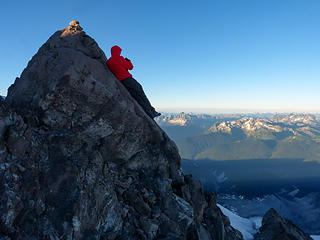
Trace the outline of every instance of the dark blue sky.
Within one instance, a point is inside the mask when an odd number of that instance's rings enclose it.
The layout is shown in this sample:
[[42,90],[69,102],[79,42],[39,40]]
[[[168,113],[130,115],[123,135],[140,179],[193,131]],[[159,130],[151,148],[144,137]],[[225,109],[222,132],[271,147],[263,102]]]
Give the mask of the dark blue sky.
[[0,11],[1,32],[0,45],[0,94],[5,95],[8,87],[21,72],[38,49],[56,30],[64,28],[72,20],[78,20],[86,32],[95,39],[108,56],[110,47],[116,44],[122,47],[124,55],[131,59],[135,67],[132,72],[134,76],[143,86],[152,103],[162,110],[169,108],[184,111],[194,111],[199,108],[203,111],[215,110],[242,111],[305,111],[320,112],[320,13],[320,0],[246,0],[196,1],[74,1],[3,1]]

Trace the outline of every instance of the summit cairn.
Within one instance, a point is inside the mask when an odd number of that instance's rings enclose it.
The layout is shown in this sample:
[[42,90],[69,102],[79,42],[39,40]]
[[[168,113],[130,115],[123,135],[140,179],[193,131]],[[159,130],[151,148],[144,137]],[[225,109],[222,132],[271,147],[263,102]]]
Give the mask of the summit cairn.
[[70,30],[81,31],[83,30],[81,26],[79,25],[79,21],[76,21],[74,20],[69,23],[70,27],[69,26]]
[[67,26],[63,31],[61,35],[62,38],[67,36],[68,35],[72,34],[72,35],[81,33],[83,30],[84,29],[80,26],[79,21],[76,21],[74,20],[69,23],[70,26]]

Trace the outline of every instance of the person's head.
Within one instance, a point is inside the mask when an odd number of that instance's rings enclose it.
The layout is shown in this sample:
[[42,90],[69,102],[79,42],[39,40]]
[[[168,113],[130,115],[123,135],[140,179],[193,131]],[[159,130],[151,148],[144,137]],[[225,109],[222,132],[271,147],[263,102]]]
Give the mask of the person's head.
[[122,49],[118,46],[116,45],[112,47],[111,50],[111,55],[114,56],[120,56]]

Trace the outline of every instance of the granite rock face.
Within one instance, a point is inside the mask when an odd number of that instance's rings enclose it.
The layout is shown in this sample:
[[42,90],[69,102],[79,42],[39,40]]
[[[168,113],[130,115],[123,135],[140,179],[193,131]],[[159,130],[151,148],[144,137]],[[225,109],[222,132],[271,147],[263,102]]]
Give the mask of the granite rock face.
[[5,101],[0,101],[0,239],[51,239],[174,239],[233,240],[242,239],[241,233],[232,228],[228,220],[216,205],[215,195],[211,193],[204,193],[202,185],[190,176],[185,176],[181,173],[180,158],[176,146],[158,126],[153,120],[149,118],[121,84],[112,74],[106,66],[106,57],[95,41],[83,31],[78,22],[74,22],[70,26],[53,34],[32,59],[22,74],[9,89]]
[[255,235],[255,240],[280,240],[278,239],[285,240],[312,240],[312,239],[309,235],[305,233],[291,222],[281,217],[274,209],[270,209],[265,215],[262,222],[262,226],[259,233]]

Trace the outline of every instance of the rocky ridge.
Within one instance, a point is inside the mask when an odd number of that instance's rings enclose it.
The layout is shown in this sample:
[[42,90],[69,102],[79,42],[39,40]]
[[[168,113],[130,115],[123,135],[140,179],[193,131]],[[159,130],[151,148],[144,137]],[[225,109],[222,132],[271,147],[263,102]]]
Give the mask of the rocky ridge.
[[310,236],[305,233],[291,222],[281,217],[274,209],[270,209],[265,215],[262,222],[262,227],[260,228],[260,232],[255,235],[255,240],[279,240],[277,239],[286,240],[313,240]]
[[21,75],[9,89],[5,101],[0,100],[0,176],[1,180],[0,193],[0,239],[55,239],[174,239],[233,240],[242,239],[241,233],[232,228],[228,219],[216,205],[216,199],[214,193],[204,193],[202,185],[190,176],[184,176],[181,172],[181,160],[176,146],[158,126],[154,121],[147,116],[126,90],[105,66],[106,57],[96,42],[83,31],[78,22],[71,22],[70,26],[53,34],[32,59]]

